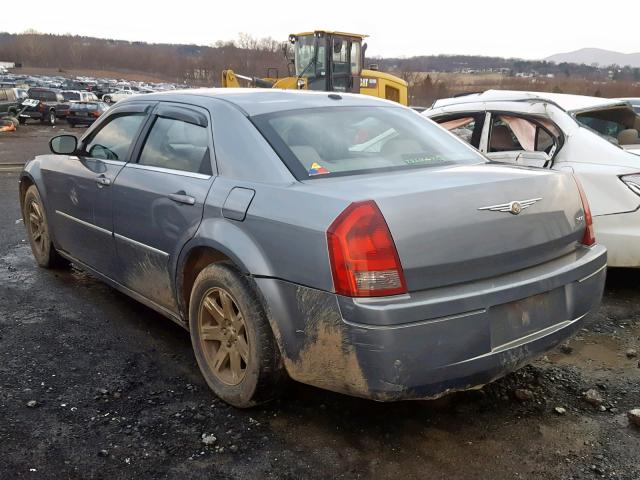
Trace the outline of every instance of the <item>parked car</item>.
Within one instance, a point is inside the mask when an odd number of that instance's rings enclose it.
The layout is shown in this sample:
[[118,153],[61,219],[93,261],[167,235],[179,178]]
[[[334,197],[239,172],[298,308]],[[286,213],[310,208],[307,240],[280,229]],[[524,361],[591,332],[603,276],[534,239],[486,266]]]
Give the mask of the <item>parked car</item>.
[[383,401],[436,397],[451,391],[467,389],[492,381],[567,339],[600,303],[606,272],[606,249],[595,243],[588,204],[572,175],[489,163],[482,155],[411,109],[363,95],[286,91],[230,91],[213,89],[134,96],[115,105],[79,138],[62,134],[49,142],[53,153],[29,161],[20,177],[20,200],[28,236],[37,264],[46,268],[71,262],[189,329],[198,366],[212,390],[229,404],[245,408],[273,397],[286,377],[322,388]]
[[449,99],[438,100],[425,114],[481,151],[492,160],[561,171],[573,171],[582,184],[590,201],[597,239],[607,248],[609,267],[640,267],[640,150],[638,135],[640,119],[626,101],[593,97],[535,92],[488,91],[484,93]]
[[110,93],[113,93],[117,91],[117,89],[107,84],[102,83],[97,85],[96,86],[92,91],[99,99],[102,99],[103,95]]
[[72,128],[79,125],[87,126],[92,124],[103,114],[109,109],[109,106],[104,103],[99,101],[81,102],[74,102],[70,106],[67,117],[67,121]]
[[90,102],[99,100],[97,96],[94,93],[86,91],[64,90],[61,92],[66,102],[67,101],[71,101]]
[[106,93],[102,96],[102,100],[106,103],[114,103],[134,95],[136,95],[136,92],[129,90],[118,90],[112,93]]
[[20,108],[19,106],[20,100],[17,96],[14,88],[0,88],[0,117],[8,116],[17,117]]
[[57,118],[66,118],[70,104],[64,100],[64,98],[60,91],[55,89],[41,88],[37,87],[28,89],[28,99],[35,100],[34,105],[24,108],[19,115],[19,120],[22,125],[29,119],[38,119],[43,123],[47,122],[51,125],[55,125]]

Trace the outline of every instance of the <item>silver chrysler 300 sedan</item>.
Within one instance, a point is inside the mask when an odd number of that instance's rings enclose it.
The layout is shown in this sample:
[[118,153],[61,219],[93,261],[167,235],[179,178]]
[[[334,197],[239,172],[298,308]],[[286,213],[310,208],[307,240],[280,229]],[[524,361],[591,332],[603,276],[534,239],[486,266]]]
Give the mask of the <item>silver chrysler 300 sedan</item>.
[[566,339],[600,303],[605,278],[606,250],[595,243],[589,208],[577,181],[569,174],[495,164],[433,122],[402,106],[366,96],[321,93],[224,89],[150,94],[121,101],[100,119],[79,140],[66,134],[51,139],[52,154],[31,159],[21,175],[20,198],[32,250],[40,267],[59,267],[72,262],[189,329],[200,370],[215,393],[233,406],[246,407],[271,398],[287,378],[339,392],[380,400],[433,398],[450,391],[473,388],[496,379]]

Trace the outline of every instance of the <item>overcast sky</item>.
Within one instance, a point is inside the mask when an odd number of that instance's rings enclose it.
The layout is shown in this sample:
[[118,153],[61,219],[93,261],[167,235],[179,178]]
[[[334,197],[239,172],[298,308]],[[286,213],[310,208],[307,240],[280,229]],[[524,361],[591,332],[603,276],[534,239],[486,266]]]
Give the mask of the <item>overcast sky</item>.
[[48,33],[64,33],[160,43],[180,43],[210,45],[217,40],[235,39],[240,31],[259,37],[269,36],[284,41],[289,33],[318,29],[327,29],[370,34],[368,55],[401,56],[440,54],[478,54],[534,59],[587,47],[597,47],[629,53],[640,51],[640,39],[637,26],[640,19],[640,0],[628,0],[611,3],[589,0],[538,0],[531,2],[498,0],[378,1],[313,1],[273,2],[262,0],[199,1],[191,0],[142,2],[115,0],[107,2],[74,2],[53,3],[49,0],[29,0],[27,8],[14,10],[20,14],[0,15],[0,31],[21,32],[29,28]]

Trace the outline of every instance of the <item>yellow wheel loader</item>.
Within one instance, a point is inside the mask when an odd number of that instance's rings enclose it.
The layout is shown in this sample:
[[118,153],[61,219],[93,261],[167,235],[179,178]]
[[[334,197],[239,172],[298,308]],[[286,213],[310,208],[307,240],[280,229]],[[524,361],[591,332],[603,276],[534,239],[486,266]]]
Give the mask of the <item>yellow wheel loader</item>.
[[259,78],[236,74],[231,70],[223,70],[221,83],[222,87],[236,88],[241,87],[240,80],[247,82],[251,87],[313,90],[358,93],[388,99],[407,106],[408,100],[408,85],[406,81],[393,75],[379,71],[373,65],[368,69],[363,69],[366,47],[363,41],[366,35],[338,32],[320,31],[291,34],[283,49],[289,62],[289,76],[282,78],[275,77]]

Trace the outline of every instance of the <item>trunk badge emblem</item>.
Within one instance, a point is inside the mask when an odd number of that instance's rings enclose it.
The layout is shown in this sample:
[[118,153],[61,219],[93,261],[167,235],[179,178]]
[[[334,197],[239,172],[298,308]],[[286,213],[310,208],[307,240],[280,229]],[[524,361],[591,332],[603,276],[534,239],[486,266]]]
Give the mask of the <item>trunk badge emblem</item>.
[[489,206],[478,208],[478,210],[485,210],[509,213],[513,215],[518,215],[525,209],[529,208],[537,202],[543,199],[542,198],[535,198],[524,200],[517,201],[513,201],[506,203]]

